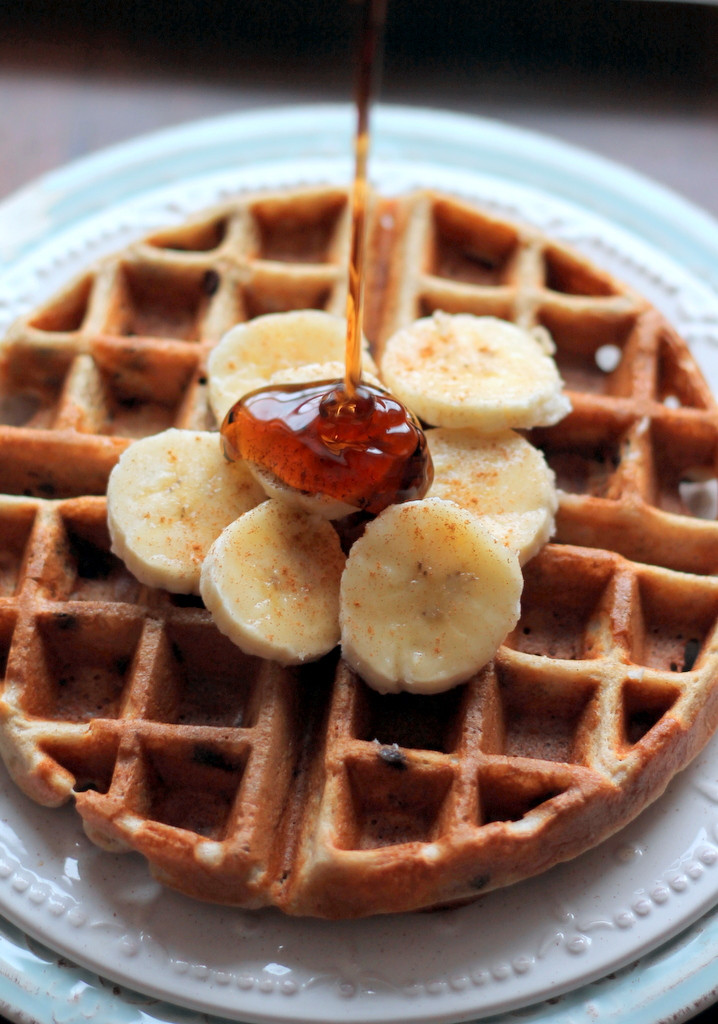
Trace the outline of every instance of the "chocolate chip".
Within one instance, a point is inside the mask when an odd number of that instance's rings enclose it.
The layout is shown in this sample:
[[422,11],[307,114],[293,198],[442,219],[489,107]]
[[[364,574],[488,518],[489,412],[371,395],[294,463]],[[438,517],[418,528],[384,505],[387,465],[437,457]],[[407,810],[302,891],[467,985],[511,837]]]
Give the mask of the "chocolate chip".
[[54,615],[56,626],[63,631],[74,629],[78,624],[77,617],[68,613],[63,612],[59,612]]
[[490,883],[490,875],[486,874],[481,874],[470,880],[469,884],[472,889],[481,890],[485,888]]
[[701,645],[699,640],[695,639],[691,639],[686,642],[684,653],[684,660],[683,671],[687,672],[692,670],[699,654]]
[[405,754],[396,743],[389,746],[380,746],[378,750],[378,755],[386,764],[398,769],[403,770],[409,767],[408,761]]
[[210,269],[203,274],[202,287],[206,295],[211,296],[215,294],[219,286],[220,278],[216,270]]
[[224,771],[233,772],[236,770],[236,765],[225,758],[221,752],[207,746],[201,745],[196,745],[193,750],[192,757],[195,762],[208,767],[217,768]]

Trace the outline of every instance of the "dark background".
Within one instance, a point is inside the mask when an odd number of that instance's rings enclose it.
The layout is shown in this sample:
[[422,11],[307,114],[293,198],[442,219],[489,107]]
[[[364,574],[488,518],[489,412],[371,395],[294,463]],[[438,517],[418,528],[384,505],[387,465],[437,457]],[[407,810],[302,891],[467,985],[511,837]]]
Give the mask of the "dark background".
[[[635,168],[718,216],[718,5],[631,0],[390,0],[381,99],[389,102],[445,108],[494,118],[554,135]],[[99,148],[150,131],[202,117],[291,102],[348,100],[352,97],[354,46],[359,7],[346,0],[9,0],[0,0],[0,199],[42,173]]]
[[[552,134],[629,164],[718,215],[718,8],[712,5],[641,0],[390,0],[381,98],[386,101],[441,107],[492,117]],[[349,99],[352,93],[351,70],[358,5],[348,0],[7,0],[0,0],[0,197],[41,173],[83,153],[143,132],[205,116],[260,106],[300,101]]]

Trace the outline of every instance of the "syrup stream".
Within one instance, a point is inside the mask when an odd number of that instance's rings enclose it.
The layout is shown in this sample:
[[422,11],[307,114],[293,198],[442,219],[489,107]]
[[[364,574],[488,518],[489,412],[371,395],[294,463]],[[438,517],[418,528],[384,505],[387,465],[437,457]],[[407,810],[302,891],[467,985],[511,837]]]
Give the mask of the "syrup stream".
[[386,16],[386,0],[364,0],[360,50],[356,83],[357,124],[354,144],[355,168],[351,204],[352,213],[346,313],[347,331],[344,389],[350,406],[355,397],[361,378],[361,345],[365,267],[366,219],[368,192],[367,170],[370,144],[369,113],[377,75],[378,59]]

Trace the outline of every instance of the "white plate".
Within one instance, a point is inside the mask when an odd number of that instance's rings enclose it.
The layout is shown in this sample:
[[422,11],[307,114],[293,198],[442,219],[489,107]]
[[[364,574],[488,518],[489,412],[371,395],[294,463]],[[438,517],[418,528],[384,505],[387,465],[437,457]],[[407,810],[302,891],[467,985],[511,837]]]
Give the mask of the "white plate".
[[[708,964],[718,942],[718,922],[704,916],[718,899],[718,744],[714,742],[653,807],[613,840],[566,866],[459,910],[337,924],[287,919],[274,912],[249,913],[191,903],[152,882],[141,859],[103,854],[85,840],[73,810],[47,811],[27,802],[2,775],[0,834],[0,910],[11,922],[0,935],[0,1009],[18,1021],[28,1010],[40,1021],[196,1021],[192,1009],[247,1021],[452,1022],[522,1009],[520,1019],[536,1021],[654,1020],[659,1013],[685,1014],[711,991]],[[427,184],[470,197],[503,213],[528,219],[575,246],[649,295],[690,341],[716,389],[718,380],[718,275],[718,224],[671,194],[619,168],[550,140],[493,123],[427,111],[381,108],[376,113],[372,179],[389,192]],[[350,176],[351,111],[343,107],[311,107],[219,119],[152,136],[73,165],[43,179],[0,206],[0,236],[5,267],[0,274],[0,329],[97,255],[240,189],[325,180],[347,182]],[[69,967],[26,936],[32,936],[86,968]],[[110,979],[162,1001],[157,1003],[100,980]],[[542,1000],[570,992],[559,1004],[539,1005]],[[639,986],[632,965],[642,955]],[[590,983],[624,969],[598,986]]]

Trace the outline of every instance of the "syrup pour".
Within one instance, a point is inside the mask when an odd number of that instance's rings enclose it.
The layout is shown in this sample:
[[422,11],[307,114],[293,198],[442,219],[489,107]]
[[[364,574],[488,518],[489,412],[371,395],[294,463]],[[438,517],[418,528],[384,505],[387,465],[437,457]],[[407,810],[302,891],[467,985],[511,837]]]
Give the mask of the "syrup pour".
[[345,379],[265,387],[244,396],[229,410],[221,429],[225,454],[230,461],[241,458],[257,464],[288,486],[308,494],[322,494],[374,515],[389,505],[423,497],[433,480],[433,466],[423,430],[413,414],[384,390],[361,380],[361,350],[366,224],[368,198],[369,110],[378,47],[382,35],[387,0],[363,0],[363,19],[356,92],[357,116],[347,306]]
[[422,497],[432,480],[431,466],[425,436],[416,420],[397,399],[380,389],[360,382],[351,398],[346,393],[341,380],[263,388],[246,396],[229,410],[222,429],[225,453],[230,460],[240,457],[263,467],[292,488],[308,494],[324,494],[374,515],[389,505]]
[[347,316],[347,334],[344,384],[347,395],[352,397],[361,380],[361,344],[366,231],[366,214],[368,198],[368,183],[367,176],[370,141],[369,126],[369,112],[375,77],[375,68],[386,15],[386,0],[364,0],[363,21],[356,87],[357,126],[354,143],[355,167],[352,194],[352,216],[346,312]]

